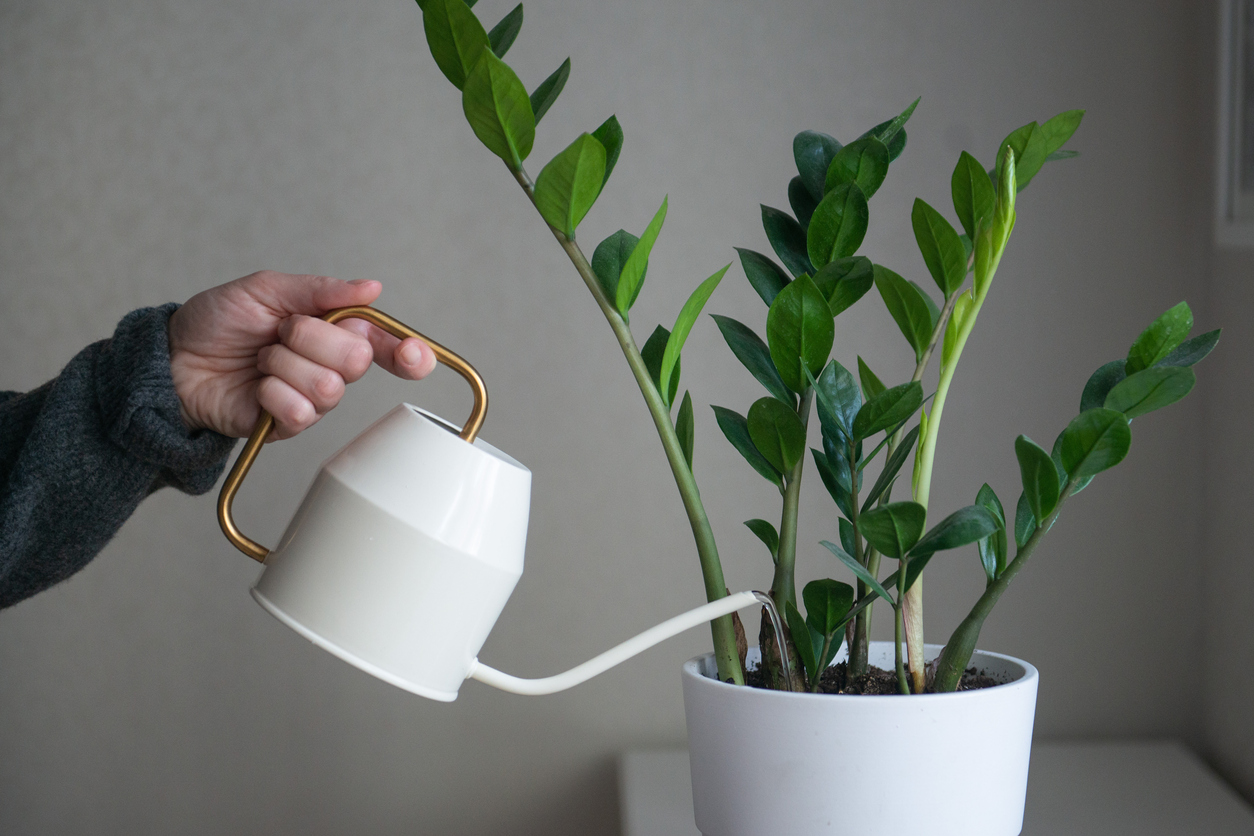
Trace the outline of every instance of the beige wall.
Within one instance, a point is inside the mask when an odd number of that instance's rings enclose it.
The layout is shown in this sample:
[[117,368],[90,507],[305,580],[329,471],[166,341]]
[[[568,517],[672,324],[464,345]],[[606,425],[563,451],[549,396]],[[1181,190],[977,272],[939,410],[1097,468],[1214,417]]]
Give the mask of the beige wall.
[[[970,502],[985,479],[1011,504],[1018,492],[1012,440],[1021,431],[1047,445],[1075,412],[1084,379],[1101,363],[1121,355],[1145,323],[1182,297],[1196,303],[1200,328],[1229,325],[1228,351],[1199,374],[1212,393],[1138,422],[1130,460],[1082,494],[985,630],[982,646],[1030,658],[1043,671],[1037,729],[1043,737],[1169,735],[1201,744],[1203,704],[1230,717],[1245,705],[1217,671],[1208,701],[1176,660],[1194,658],[1213,599],[1231,603],[1206,629],[1229,664],[1243,652],[1240,582],[1241,462],[1204,443],[1203,405],[1243,444],[1239,390],[1219,392],[1249,311],[1237,262],[1206,306],[1205,154],[1195,126],[1211,116],[1197,57],[1212,22],[1186,1],[1098,3],[593,2],[536,0],[509,59],[532,87],[570,53],[574,75],[540,129],[532,172],[574,136],[616,112],[628,135],[622,161],[580,234],[587,248],[620,226],[640,231],[665,193],[672,209],[633,320],[640,340],[740,245],[766,250],[756,204],[785,206],[792,134],[813,127],[848,140],[922,94],[908,148],[874,202],[868,255],[927,285],[907,220],[914,195],[948,210],[949,171],[963,148],[987,161],[1007,130],[1071,107],[1088,107],[1076,161],[1049,167],[1021,198],[1017,231],[954,388],[937,463],[934,515]],[[0,389],[35,387],[133,307],[167,301],[262,267],[384,280],[383,307],[464,353],[483,371],[494,401],[483,436],[529,465],[536,475],[528,570],[482,657],[519,676],[552,673],[702,599],[694,548],[641,399],[595,306],[517,188],[464,124],[458,99],[426,53],[419,12],[410,2],[13,2],[0,4]],[[59,588],[0,614],[0,811],[7,833],[616,833],[613,756],[625,747],[683,742],[678,664],[708,646],[703,630],[673,641],[574,691],[548,698],[516,698],[470,683],[452,706],[423,701],[362,675],[280,627],[245,595],[257,569],[219,536],[210,499],[164,493],[149,500],[95,564]],[[778,514],[777,499],[720,436],[706,403],[747,408],[757,389],[703,318],[683,359],[697,408],[697,471],[734,589],[769,584],[767,559],[740,520]],[[415,387],[372,376],[308,436],[267,449],[242,497],[242,525],[262,542],[273,542],[321,460],[402,397],[457,417],[468,403],[456,377],[445,373]],[[835,357],[850,366],[861,352],[888,378],[909,375],[904,344],[873,295],[839,322]],[[982,586],[973,549],[937,558],[928,574],[928,635],[942,642]],[[803,578],[839,572],[815,543],[836,533],[833,507],[812,475],[801,526]],[[761,325],[763,308],[735,266],[708,309]],[[1205,726],[1212,749],[1247,721]],[[1231,748],[1221,756],[1254,787],[1254,770]],[[1204,574],[1205,552],[1223,552],[1232,568]],[[491,21],[509,9],[501,0],[475,7]]]

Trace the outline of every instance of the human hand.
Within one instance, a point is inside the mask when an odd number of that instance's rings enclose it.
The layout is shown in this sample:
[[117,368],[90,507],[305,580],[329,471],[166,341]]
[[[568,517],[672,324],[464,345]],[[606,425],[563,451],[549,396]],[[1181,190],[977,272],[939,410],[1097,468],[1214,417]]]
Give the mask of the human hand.
[[170,367],[186,425],[191,429],[207,428],[231,437],[247,437],[252,431],[263,408],[276,419],[269,441],[290,437],[309,427],[341,400],[346,385],[364,375],[372,361],[401,378],[420,379],[432,371],[437,361],[431,347],[414,337],[401,341],[363,320],[349,319],[334,325],[317,318],[334,308],[371,304],[383,289],[378,281],[363,280],[347,282],[325,277],[262,271],[196,294],[172,315],[169,322]]

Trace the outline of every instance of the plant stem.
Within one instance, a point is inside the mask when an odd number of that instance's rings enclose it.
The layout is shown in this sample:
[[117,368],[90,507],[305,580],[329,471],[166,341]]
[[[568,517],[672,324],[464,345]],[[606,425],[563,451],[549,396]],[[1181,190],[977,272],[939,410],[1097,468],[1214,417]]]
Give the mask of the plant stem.
[[[607,319],[620,345],[652,416],[684,505],[696,543],[707,599],[713,601],[727,596],[727,588],[714,536],[693,475],[689,468],[667,407],[651,378],[628,325],[605,294],[588,261],[577,243],[550,225],[549,229],[565,251]],[[732,619],[725,616],[711,622],[715,657],[720,680],[744,685],[744,675],[740,664]],[[534,185],[522,167],[510,171],[534,205],[535,201]]]
[[1065,502],[1073,495],[1077,482],[1071,479],[1066,485],[1053,512],[1044,524],[1038,527],[997,579],[987,587],[968,615],[955,630],[938,659],[934,687],[937,692],[954,691],[969,663],[985,620],[1015,577],[1032,555],[1041,541],[1057,519]]
[[[803,456],[786,476],[776,564],[771,593],[781,611],[787,602],[797,606],[794,574],[798,517],[802,477],[805,461]],[[808,427],[808,421],[814,394],[813,387],[807,387],[800,400],[798,415],[803,427]]]
[[[902,646],[904,638],[904,628],[902,606],[902,597],[899,593],[897,605],[894,609],[895,615],[895,666],[899,689],[902,694],[907,695],[911,693],[903,663]],[[899,577],[904,579],[904,560],[899,570]]]

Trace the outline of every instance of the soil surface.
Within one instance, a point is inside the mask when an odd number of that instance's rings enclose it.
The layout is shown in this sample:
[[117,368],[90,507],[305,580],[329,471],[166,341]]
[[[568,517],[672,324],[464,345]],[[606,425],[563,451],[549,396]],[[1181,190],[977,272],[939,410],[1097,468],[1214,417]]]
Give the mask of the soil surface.
[[[819,693],[830,694],[875,695],[900,695],[895,672],[869,665],[865,674],[848,682],[846,662],[841,662],[827,668],[821,678]],[[1004,684],[981,670],[971,667],[965,671],[959,683],[958,691],[976,690]],[[751,687],[768,688],[762,668],[757,668],[746,672],[746,684]],[[934,693],[931,683],[933,671],[929,664],[927,693]]]

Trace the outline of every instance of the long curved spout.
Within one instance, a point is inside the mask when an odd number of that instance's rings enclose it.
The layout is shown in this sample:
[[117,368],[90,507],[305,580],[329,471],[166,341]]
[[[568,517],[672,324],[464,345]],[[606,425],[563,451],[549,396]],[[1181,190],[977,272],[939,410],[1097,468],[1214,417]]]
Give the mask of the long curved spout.
[[[542,695],[562,691],[582,683],[663,641],[691,628],[755,604],[766,606],[777,636],[783,636],[782,625],[772,599],[764,593],[756,591],[743,591],[706,604],[657,625],[564,673],[537,679],[527,679],[511,676],[474,660],[467,677],[507,692],[525,695]],[[781,654],[786,681],[792,689],[792,677],[786,654]]]

